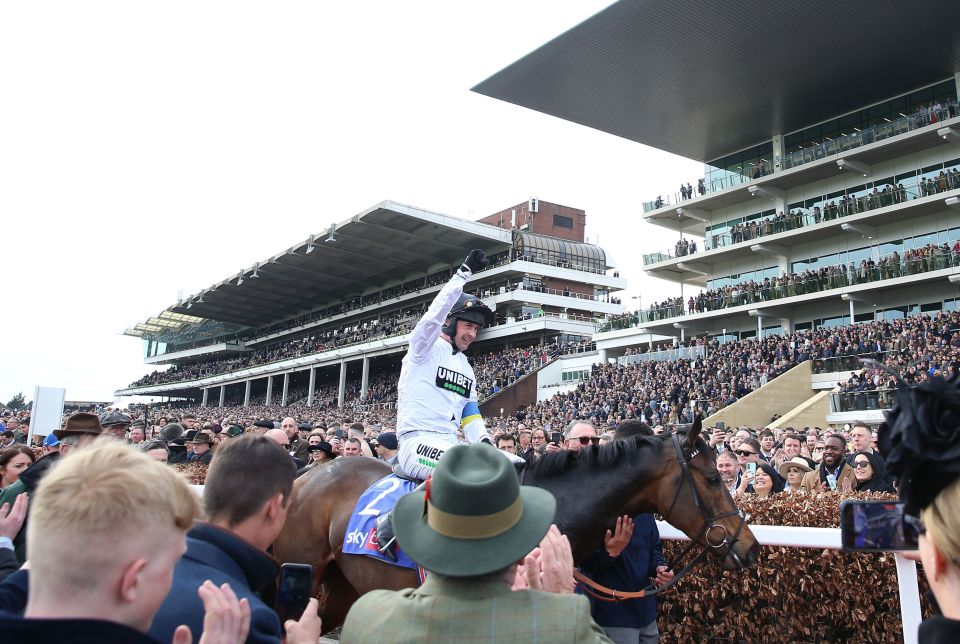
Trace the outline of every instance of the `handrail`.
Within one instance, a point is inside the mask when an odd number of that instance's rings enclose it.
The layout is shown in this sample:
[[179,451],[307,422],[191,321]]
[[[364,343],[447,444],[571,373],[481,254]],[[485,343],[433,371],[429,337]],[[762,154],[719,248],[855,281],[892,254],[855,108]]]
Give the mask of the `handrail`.
[[872,210],[898,204],[960,188],[960,165],[942,167],[928,173],[916,175],[916,186],[913,181],[901,182],[896,186],[886,183],[882,189],[877,185],[847,194],[840,198],[824,196],[810,205],[761,219],[756,218],[759,213],[743,217],[735,227],[740,230],[707,235],[704,240],[704,250],[711,250],[743,243],[754,243],[757,239],[863,213]]
[[813,374],[817,374],[834,373],[842,371],[857,371],[863,368],[863,366],[859,359],[869,358],[883,363],[887,356],[899,353],[895,351],[874,351],[865,353],[838,355],[827,357],[813,357],[811,368]]
[[715,294],[708,296],[702,293],[691,297],[694,301],[694,312],[689,311],[689,304],[676,297],[665,304],[611,318],[599,327],[598,332],[637,327],[646,323],[725,309],[745,305],[761,303],[795,296],[821,292],[960,266],[960,255],[939,246],[928,246],[917,249],[904,249],[905,256],[901,257],[898,253],[880,258],[878,262],[871,260],[873,266],[839,264],[826,267],[829,271],[805,279],[794,273],[772,278],[769,283],[752,281],[714,288]]
[[[941,122],[952,118],[949,104],[942,106],[935,120],[931,120],[927,108],[920,108],[916,113],[860,130],[795,151],[784,154],[781,159],[781,168],[785,170],[830,157],[891,137],[926,127],[941,127]],[[708,176],[698,180],[697,185],[693,187],[693,194],[688,197],[679,192],[667,193],[666,199],[660,196],[655,200],[641,203],[644,213],[670,206],[675,206],[704,195],[724,190],[771,174],[772,169],[762,161],[753,170],[750,176],[740,173],[718,169],[721,176],[714,178]]]
[[843,391],[830,393],[830,404],[831,412],[838,413],[857,411],[891,409],[896,399],[896,389],[886,388],[878,388],[859,391]]

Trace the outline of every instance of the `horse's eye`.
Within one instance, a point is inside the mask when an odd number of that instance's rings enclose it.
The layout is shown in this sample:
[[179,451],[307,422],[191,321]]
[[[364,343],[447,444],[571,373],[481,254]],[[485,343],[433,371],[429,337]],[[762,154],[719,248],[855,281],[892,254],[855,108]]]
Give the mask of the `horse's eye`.
[[718,475],[713,475],[707,479],[708,483],[711,485],[719,487],[722,483],[722,478]]

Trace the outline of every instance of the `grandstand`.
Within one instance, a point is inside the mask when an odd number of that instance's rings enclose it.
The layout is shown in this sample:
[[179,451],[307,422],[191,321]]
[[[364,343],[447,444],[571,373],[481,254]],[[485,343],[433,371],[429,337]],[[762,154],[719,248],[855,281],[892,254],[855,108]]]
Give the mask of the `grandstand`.
[[608,317],[625,312],[616,294],[627,286],[602,248],[584,242],[586,215],[582,210],[532,199],[476,222],[387,201],[343,221],[190,296],[125,332],[142,340],[146,364],[169,365],[116,392],[116,396],[160,396],[202,406],[324,404],[387,405],[395,401],[395,379],[411,328],[472,247],[484,248],[492,263],[476,275],[467,287],[496,310],[496,323],[479,335],[471,354],[507,354],[510,347],[551,346],[541,361],[539,352],[502,365],[513,375],[491,376],[481,383],[487,395],[496,393],[519,377],[553,360],[568,346],[586,347],[597,326]]
[[[628,354],[666,334],[681,344],[706,347],[782,336],[794,343],[831,328],[845,336],[853,325],[876,324],[880,345],[896,343],[886,322],[905,321],[907,338],[926,340],[924,316],[958,311],[960,275],[960,193],[960,35],[943,17],[952,13],[954,4],[939,0],[903,10],[896,2],[873,3],[867,12],[857,3],[774,3],[749,0],[737,4],[618,2],[480,83],[474,91],[703,162],[703,177],[677,177],[683,191],[664,190],[642,205],[644,221],[676,232],[678,241],[671,249],[651,249],[643,256],[646,273],[675,284],[675,296],[657,305],[610,321],[594,337],[601,358],[629,362]],[[817,402],[822,420],[840,424],[864,418],[877,423],[892,396],[846,397],[837,382],[870,376],[872,389],[892,386],[883,375],[860,373],[856,344],[841,368],[827,349],[833,371],[811,370],[800,406],[776,396],[752,396],[754,408],[788,415]],[[902,346],[892,354],[859,348],[903,373],[956,368],[956,315],[936,321],[946,356]]]

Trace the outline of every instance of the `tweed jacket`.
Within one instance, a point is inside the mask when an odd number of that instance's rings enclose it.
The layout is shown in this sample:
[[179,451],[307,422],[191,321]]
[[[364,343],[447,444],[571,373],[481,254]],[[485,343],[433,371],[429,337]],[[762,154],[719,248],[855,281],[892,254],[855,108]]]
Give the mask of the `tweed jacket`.
[[558,594],[529,590],[512,592],[506,583],[497,580],[482,582],[429,575],[421,588],[396,591],[379,590],[366,593],[352,607],[346,619],[340,640],[343,644],[362,643],[437,643],[506,642],[513,644],[529,642],[557,643],[610,642],[600,627],[591,619],[589,603],[585,597],[571,594]]
[[[822,492],[820,473],[820,464],[818,468],[805,474],[801,482],[800,490],[806,492]],[[853,468],[844,460],[840,474],[837,481],[837,491],[843,491],[842,483],[846,479],[850,479],[852,491],[856,489],[857,481],[855,477]]]

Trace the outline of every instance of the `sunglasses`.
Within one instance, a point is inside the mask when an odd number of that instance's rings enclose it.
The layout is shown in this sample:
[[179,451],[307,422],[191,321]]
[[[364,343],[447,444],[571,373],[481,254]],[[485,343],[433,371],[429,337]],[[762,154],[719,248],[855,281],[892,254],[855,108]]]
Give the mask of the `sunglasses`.
[[869,466],[870,465],[869,461],[857,461],[851,464],[855,468],[865,468]]
[[594,436],[592,437],[580,437],[576,439],[570,439],[573,440],[578,440],[581,446],[585,446],[591,443],[596,446],[599,442],[601,438]]
[[312,452],[321,451],[324,449],[321,445],[309,445],[308,450],[308,451]]
[[755,452],[747,450],[737,450],[735,453],[740,456],[746,457],[757,454],[757,452]]

